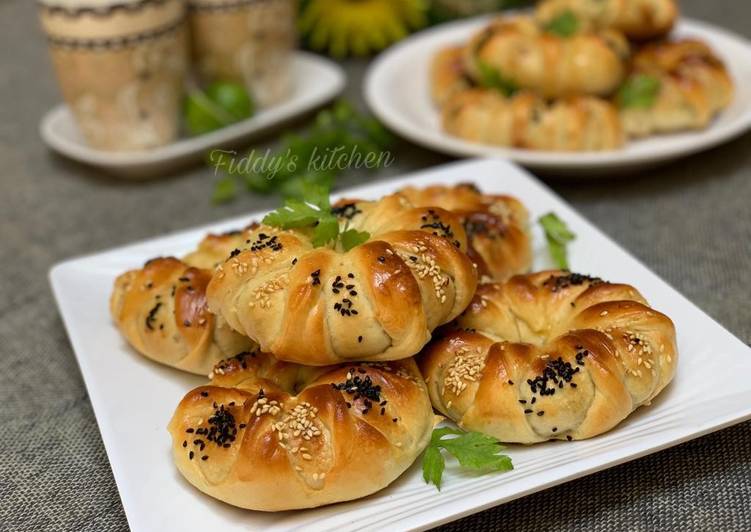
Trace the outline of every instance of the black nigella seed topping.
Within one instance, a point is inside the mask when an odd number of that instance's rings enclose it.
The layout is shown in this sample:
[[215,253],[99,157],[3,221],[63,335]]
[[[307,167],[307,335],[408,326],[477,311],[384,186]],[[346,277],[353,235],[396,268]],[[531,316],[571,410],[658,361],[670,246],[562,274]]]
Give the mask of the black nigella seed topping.
[[332,208],[331,211],[336,217],[345,219],[350,220],[357,214],[362,212],[355,203],[349,203],[344,205]]
[[533,394],[538,393],[543,396],[555,394],[556,386],[562,387],[562,383],[568,383],[573,379],[576,373],[580,371],[579,367],[574,368],[569,362],[563,361],[560,356],[556,359],[548,361],[541,375],[527,381]]
[[231,412],[223,405],[219,405],[212,416],[208,418],[209,427],[205,434],[207,440],[215,443],[219,446],[225,447],[229,447],[231,442],[235,440],[237,432],[237,428],[235,423],[235,419]]
[[365,407],[363,413],[367,413],[373,402],[381,403],[381,399],[380,395],[381,391],[380,385],[374,385],[369,375],[362,378],[358,375],[353,375],[353,367],[348,373],[348,377],[346,381],[338,384],[332,384],[335,389],[344,391],[352,395],[354,401],[360,398],[364,399],[363,403]]
[[200,392],[200,394],[202,397],[208,397],[208,392],[204,391]]
[[235,250],[232,250],[229,256],[230,259],[233,258],[241,253],[241,250],[237,248],[233,249]]
[[319,269],[311,273],[312,281],[311,285],[316,286],[321,284],[320,277],[321,270]]
[[525,409],[524,412],[526,414],[531,414],[533,411],[530,409]]
[[250,249],[254,252],[263,250],[264,249],[270,249],[273,251],[280,251],[283,247],[282,243],[278,241],[278,237],[276,235],[270,237],[264,233],[260,233],[257,238],[252,244]]
[[156,315],[162,305],[162,302],[157,302],[153,308],[149,312],[145,320],[146,327],[150,330],[153,330],[154,321],[156,320]]
[[189,459],[192,460],[194,456],[194,452],[192,451],[190,451],[189,454]]
[[576,273],[570,273],[566,275],[560,276],[551,275],[548,279],[543,282],[543,286],[549,287],[552,292],[557,292],[568,287],[581,285],[588,282],[590,286],[595,286],[606,282],[600,278]]
[[379,256],[377,260],[381,263],[385,263],[385,259],[386,260],[384,256]]
[[363,339],[363,337],[362,336],[358,336],[358,343],[361,343]]

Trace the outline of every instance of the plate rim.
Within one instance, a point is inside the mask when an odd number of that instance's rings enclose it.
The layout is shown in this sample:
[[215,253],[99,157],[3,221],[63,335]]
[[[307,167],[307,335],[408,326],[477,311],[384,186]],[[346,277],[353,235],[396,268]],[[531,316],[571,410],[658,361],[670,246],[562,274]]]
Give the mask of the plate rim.
[[[751,403],[747,408],[733,411],[712,421],[710,425],[705,426],[686,423],[677,430],[661,433],[662,438],[656,446],[651,436],[631,445],[631,448],[619,447],[614,450],[619,455],[597,464],[600,453],[594,453],[590,459],[594,465],[573,471],[550,481],[538,483],[526,489],[461,510],[434,511],[433,516],[426,521],[404,529],[422,530],[491,508],[521,497],[657,452],[742,422],[751,418]],[[401,182],[413,178],[452,170],[464,176],[479,165],[491,165],[496,170],[507,170],[511,168],[520,173],[536,188],[558,200],[571,213],[592,232],[628,256],[639,265],[677,299],[676,304],[687,304],[693,312],[698,312],[702,318],[720,329],[724,335],[747,354],[751,354],[751,348],[693,303],[641,261],[591,222],[573,206],[525,170],[510,162],[489,158],[457,161],[409,173],[357,187],[342,190],[338,193],[343,194],[374,186],[398,187]],[[95,375],[85,368],[74,339],[79,335],[72,332],[69,313],[64,308],[70,303],[63,295],[63,276],[83,263],[115,253],[127,252],[129,248],[152,244],[166,238],[177,238],[204,231],[208,228],[219,231],[221,227],[230,226],[257,214],[253,212],[125,244],[90,254],[81,255],[58,262],[48,271],[53,293],[74,352],[76,360],[91,398],[96,387],[88,383],[95,380]],[[126,484],[121,478],[120,465],[115,466],[108,446],[105,442],[107,458],[118,488],[118,495],[125,509],[125,501],[121,487]],[[105,438],[100,419],[109,415],[90,399],[103,442]],[[125,512],[129,523],[133,524],[127,508]],[[455,501],[446,501],[446,507],[452,507]],[[405,519],[414,519],[418,517],[413,515]],[[310,528],[317,529],[314,523]]]
[[[426,148],[457,157],[492,157],[508,159],[530,168],[568,172],[575,170],[599,170],[611,168],[627,168],[669,161],[710,149],[740,136],[751,128],[751,104],[733,121],[718,128],[712,125],[701,131],[679,133],[689,135],[681,146],[661,148],[657,151],[633,154],[622,149],[605,151],[572,152],[510,148],[471,142],[450,136],[439,130],[424,127],[402,116],[398,108],[389,103],[392,99],[380,94],[377,86],[382,77],[386,76],[390,67],[398,62],[399,55],[424,41],[464,26],[470,27],[482,24],[498,15],[482,15],[442,24],[417,32],[381,53],[371,62],[364,77],[363,94],[366,104],[372,113],[393,131],[408,140]],[[734,41],[748,51],[747,57],[751,58],[751,40],[725,28],[692,18],[680,17],[675,25],[679,32],[696,30]],[[524,10],[509,10],[510,15],[524,13]],[[654,135],[652,139],[667,137],[675,135]],[[746,63],[751,69],[751,59]]]

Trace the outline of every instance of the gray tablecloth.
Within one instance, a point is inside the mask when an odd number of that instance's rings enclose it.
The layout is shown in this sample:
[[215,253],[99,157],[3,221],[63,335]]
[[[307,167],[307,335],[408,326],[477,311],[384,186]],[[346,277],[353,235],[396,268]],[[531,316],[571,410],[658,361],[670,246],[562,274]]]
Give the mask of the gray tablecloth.
[[[0,0],[0,287],[0,428],[4,449],[0,456],[0,530],[124,530],[127,524],[86,391],[48,286],[47,271],[54,263],[68,257],[274,205],[276,199],[247,196],[232,204],[216,208],[208,202],[213,183],[209,169],[199,167],[174,177],[137,185],[109,178],[50,154],[38,138],[37,125],[43,113],[59,100],[42,37],[37,30],[34,5],[28,0]],[[657,169],[624,178],[573,183],[553,182],[554,188],[597,225],[748,344],[751,335],[751,134],[719,148]],[[447,529],[552,530],[635,530],[668,529],[699,530],[751,530],[751,423],[746,423],[663,452],[499,507],[448,525]],[[751,6],[746,0],[684,1],[685,12],[750,36]],[[397,164],[386,172],[392,174],[440,163],[447,159],[403,142],[395,149]],[[346,65],[351,75],[348,95],[358,101],[363,64],[355,62]],[[374,176],[348,177],[350,185]]]

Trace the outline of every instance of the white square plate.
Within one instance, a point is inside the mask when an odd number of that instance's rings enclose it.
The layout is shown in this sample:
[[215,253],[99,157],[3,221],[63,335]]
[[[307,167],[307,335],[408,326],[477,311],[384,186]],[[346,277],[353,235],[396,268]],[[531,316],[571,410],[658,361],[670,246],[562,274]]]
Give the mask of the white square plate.
[[[487,192],[514,194],[528,206],[534,219],[552,209],[578,234],[569,251],[573,270],[635,285],[655,308],[672,317],[678,330],[680,361],[674,382],[648,407],[642,408],[611,432],[590,440],[507,447],[516,468],[510,473],[479,476],[463,473],[449,463],[441,492],[423,482],[418,463],[387,489],[364,499],[306,511],[266,513],[239,510],[201,494],[181,478],[172,463],[166,425],[183,394],[205,380],[153,363],[129,349],[109,319],[108,299],[115,276],[156,256],[187,253],[207,231],[220,231],[242,226],[257,214],[142,242],[59,264],[51,272],[51,282],[88,390],[130,525],[134,531],[182,531],[190,529],[234,531],[254,529],[275,530],[384,530],[427,528],[677,444],[751,417],[751,350],[586,221],[569,206],[523,170],[502,160],[477,160],[452,164],[345,192],[349,197],[375,198],[408,184],[475,182]],[[542,234],[535,227],[535,268],[548,267]]]

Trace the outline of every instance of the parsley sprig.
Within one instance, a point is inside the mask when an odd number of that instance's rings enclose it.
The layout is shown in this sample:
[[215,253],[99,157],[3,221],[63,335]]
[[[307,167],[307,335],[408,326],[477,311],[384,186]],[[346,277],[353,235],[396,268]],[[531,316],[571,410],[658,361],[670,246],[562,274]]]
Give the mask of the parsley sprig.
[[566,38],[570,37],[576,34],[579,29],[579,21],[575,13],[571,10],[565,10],[547,23],[544,28],[547,32]]
[[[442,450],[446,451],[457,459],[460,465],[467,468],[488,472],[508,471],[513,469],[511,458],[505,455],[497,454],[504,448],[497,439],[478,432],[468,432],[448,427],[442,427],[434,430],[423,458],[423,477],[426,483],[433,483],[440,491],[445,464],[445,460]],[[449,438],[444,437],[452,435],[457,437]]]
[[479,59],[477,62],[477,68],[479,76],[478,83],[483,87],[497,90],[507,97],[511,96],[518,91],[518,87],[514,81],[506,77],[496,68]]
[[566,247],[568,243],[576,238],[576,235],[568,229],[567,225],[553,212],[549,212],[538,219],[538,221],[544,230],[550,254],[557,267],[561,269],[568,269],[567,251]]
[[628,79],[619,89],[616,96],[617,101],[620,107],[625,108],[639,108],[648,109],[653,106],[660,91],[661,85],[660,80],[656,77],[645,74],[636,74]]
[[337,217],[333,212],[330,204],[328,187],[316,184],[307,184],[301,189],[304,199],[292,198],[287,198],[282,207],[266,215],[263,220],[264,224],[284,229],[311,227],[313,232],[311,240],[315,248],[333,243],[335,248],[339,243],[346,252],[370,239],[369,233],[345,227],[341,229]]

